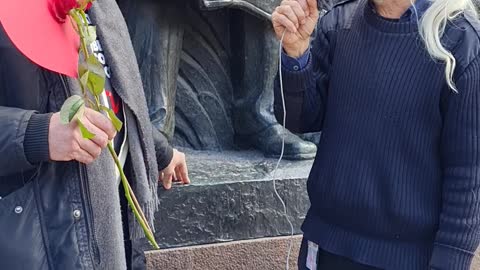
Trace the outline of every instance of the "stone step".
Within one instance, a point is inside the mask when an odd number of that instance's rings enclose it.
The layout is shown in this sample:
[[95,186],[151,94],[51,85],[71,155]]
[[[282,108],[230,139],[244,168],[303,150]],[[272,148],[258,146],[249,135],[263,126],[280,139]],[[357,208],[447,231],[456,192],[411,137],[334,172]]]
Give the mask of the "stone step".
[[292,243],[292,251],[290,255],[289,265],[289,269],[297,269],[297,261],[301,240],[301,236],[297,235],[293,237],[286,237],[266,238],[251,240],[236,241],[227,243],[194,246],[146,252],[147,270],[159,269],[178,270],[190,269],[188,270],[254,270],[277,269],[285,269],[287,253],[291,241]]

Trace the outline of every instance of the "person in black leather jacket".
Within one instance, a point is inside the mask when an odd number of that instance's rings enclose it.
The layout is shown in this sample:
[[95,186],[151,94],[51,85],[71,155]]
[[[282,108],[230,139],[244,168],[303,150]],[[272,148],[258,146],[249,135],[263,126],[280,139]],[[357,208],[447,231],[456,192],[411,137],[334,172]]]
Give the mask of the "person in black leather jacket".
[[[110,122],[101,114],[87,108],[85,116],[86,127],[97,135],[91,142],[82,138],[76,126],[60,124],[58,112],[66,98],[79,92],[79,84],[74,80],[52,72],[35,65],[17,50],[4,32],[0,22],[0,232],[0,261],[3,269],[129,269],[129,250],[125,251],[124,241],[142,236],[141,231],[123,202],[122,212],[120,207],[123,196],[119,191],[119,182],[110,156],[103,149],[116,135]],[[164,136],[151,126],[136,61],[123,18],[114,0],[105,0],[94,4],[89,14],[92,21],[97,26],[98,36],[103,48],[95,53],[101,54],[109,61],[111,73],[109,94],[117,98],[107,99],[113,102],[105,105],[121,106],[126,129],[122,132],[123,144],[128,146],[124,168],[148,220],[153,224],[153,212],[157,208],[156,185],[159,178],[168,190],[173,179],[179,179],[185,183],[189,182],[184,154],[172,148]]]

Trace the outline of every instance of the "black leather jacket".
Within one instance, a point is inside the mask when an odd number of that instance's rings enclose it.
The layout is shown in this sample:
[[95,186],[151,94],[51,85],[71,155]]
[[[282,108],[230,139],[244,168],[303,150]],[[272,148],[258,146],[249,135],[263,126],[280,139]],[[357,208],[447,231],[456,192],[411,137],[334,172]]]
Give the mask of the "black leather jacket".
[[[89,195],[85,166],[77,162],[53,162],[48,160],[48,128],[50,112],[58,112],[69,93],[66,81],[62,76],[48,71],[33,64],[17,51],[6,36],[0,24],[0,198],[0,269],[93,269],[92,265],[84,265],[95,260],[96,252],[91,221],[92,212]],[[159,169],[165,168],[171,160],[172,150],[163,136],[154,131],[155,146],[157,153],[162,153],[162,157],[159,161]],[[82,219],[77,214],[82,212]]]

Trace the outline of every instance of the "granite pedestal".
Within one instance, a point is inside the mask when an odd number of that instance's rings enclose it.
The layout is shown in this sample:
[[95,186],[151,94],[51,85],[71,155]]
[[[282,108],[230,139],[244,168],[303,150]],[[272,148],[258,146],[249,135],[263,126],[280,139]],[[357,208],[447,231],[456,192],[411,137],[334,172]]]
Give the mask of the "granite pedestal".
[[[175,186],[169,191],[161,189],[159,193],[160,203],[160,210],[156,215],[156,239],[162,248],[170,248],[269,237],[290,235],[290,228],[283,214],[283,209],[281,204],[274,193],[271,173],[276,163],[276,159],[266,159],[260,152],[194,152],[186,150],[187,159],[192,184],[187,186]],[[287,213],[294,226],[294,234],[300,234],[300,226],[309,207],[309,203],[306,191],[306,181],[312,161],[282,161],[277,174],[277,189],[287,205]],[[145,251],[150,248],[145,242],[142,246]]]

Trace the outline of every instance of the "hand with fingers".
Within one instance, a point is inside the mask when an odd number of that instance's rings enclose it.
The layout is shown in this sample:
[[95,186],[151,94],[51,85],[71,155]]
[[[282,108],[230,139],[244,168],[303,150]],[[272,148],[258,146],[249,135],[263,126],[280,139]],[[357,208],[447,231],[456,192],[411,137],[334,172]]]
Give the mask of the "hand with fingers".
[[316,26],[319,17],[319,13],[317,5],[317,0],[283,0],[280,5],[275,10],[272,15],[272,22],[277,38],[280,40],[285,31],[283,46],[285,53],[291,57],[297,58],[303,55],[308,49],[310,45],[310,38]]
[[75,120],[66,125],[61,122],[60,117],[60,113],[54,113],[51,118],[49,126],[49,133],[48,138],[50,159],[53,161],[68,161],[75,160],[85,164],[89,164],[99,157],[103,148],[115,137],[116,131],[110,120],[105,116],[100,113],[86,107],[83,117],[82,122],[87,129],[95,135],[92,139],[84,139]]
[[160,176],[160,180],[162,183],[164,188],[168,190],[172,187],[172,182],[180,182],[183,184],[189,184],[190,180],[188,174],[188,170],[186,162],[185,154],[175,149],[173,151],[173,157],[170,163],[166,168],[161,171]]

